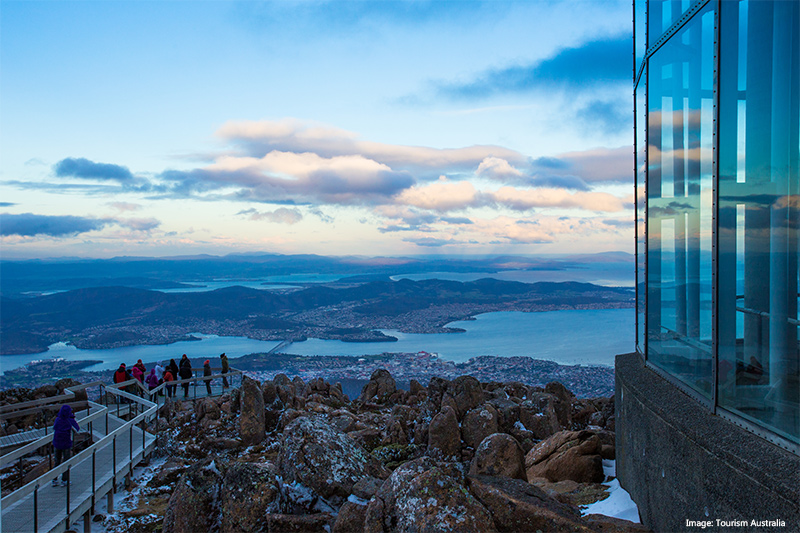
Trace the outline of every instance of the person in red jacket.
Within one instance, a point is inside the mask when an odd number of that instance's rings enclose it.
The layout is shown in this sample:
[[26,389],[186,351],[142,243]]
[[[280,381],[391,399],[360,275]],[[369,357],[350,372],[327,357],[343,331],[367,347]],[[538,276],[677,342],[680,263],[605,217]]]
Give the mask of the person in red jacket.
[[113,378],[114,383],[120,383],[132,378],[129,372],[128,372],[124,363],[121,363],[119,367],[115,372]]
[[170,383],[176,380],[175,379],[171,371],[172,370],[167,369],[164,374],[163,380],[166,384],[167,394],[170,398],[175,395],[176,385]]

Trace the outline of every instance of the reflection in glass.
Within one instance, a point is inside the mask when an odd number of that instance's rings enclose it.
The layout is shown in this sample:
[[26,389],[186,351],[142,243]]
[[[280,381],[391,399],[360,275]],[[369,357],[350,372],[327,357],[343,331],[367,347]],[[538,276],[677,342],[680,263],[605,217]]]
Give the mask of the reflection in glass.
[[800,366],[798,354],[798,205],[800,182],[798,164],[800,113],[799,66],[800,5],[796,2],[722,2],[721,27],[741,30],[723,32],[721,44],[719,190],[719,295],[718,404],[795,442],[800,441]]
[[[651,57],[648,64],[647,185],[648,196],[647,329],[647,360],[673,375],[703,395],[710,397],[712,389],[712,352],[711,273],[713,190],[713,156],[714,12],[708,4]],[[651,1],[650,14],[657,9],[659,3]],[[662,2],[680,7],[683,2]]]
[[650,0],[647,13],[648,19],[648,47],[652,46],[669,27],[680,18],[682,14],[688,10],[694,2],[689,0]]
[[[640,353],[645,354],[645,325],[646,291],[645,266],[646,258],[646,164],[646,94],[646,83],[642,80],[636,90],[635,107],[636,135],[635,140],[636,148],[636,253],[637,321],[637,349]],[[642,75],[642,79],[646,81],[646,71]]]

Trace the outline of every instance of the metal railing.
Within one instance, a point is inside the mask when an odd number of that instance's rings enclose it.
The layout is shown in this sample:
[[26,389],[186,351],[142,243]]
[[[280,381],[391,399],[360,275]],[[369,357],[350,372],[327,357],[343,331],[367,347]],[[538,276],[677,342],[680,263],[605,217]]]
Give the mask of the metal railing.
[[[109,416],[109,406],[89,401],[89,407],[96,410],[80,421],[94,434],[98,420],[103,429],[104,436],[85,450],[79,453],[3,498],[1,502],[3,511],[3,531],[39,531],[65,528],[94,506],[96,498],[115,489],[118,476],[130,474],[134,465],[146,456],[148,449],[154,445],[155,437],[146,432],[144,426],[147,420],[155,416],[158,408],[155,403],[112,386],[106,386],[99,381],[72,389],[86,388],[98,385],[106,391],[100,396],[107,400],[109,394],[114,397],[127,400],[141,407],[141,413],[126,422]],[[72,480],[71,471],[80,468],[84,478],[91,478],[91,490],[82,490],[77,494],[72,494],[72,483],[67,483],[63,497],[65,502],[53,513],[54,508],[53,493],[42,499],[41,493],[48,488],[48,484],[64,474]],[[4,465],[52,443],[52,436],[48,435],[3,456],[0,460]],[[110,463],[110,470],[97,471],[97,455],[103,455],[104,463]],[[127,453],[120,459],[118,441],[127,441]],[[138,439],[141,433],[141,447],[137,444],[134,454],[134,439]],[[43,516],[42,507],[48,505],[48,516]],[[91,474],[87,477],[88,464],[91,459]]]
[[[186,385],[194,390],[189,399],[209,397],[205,389],[198,394],[198,387],[216,381],[211,397],[227,392],[221,385],[223,377],[229,380],[229,389],[240,388],[243,373],[236,369],[205,376],[201,375],[202,369],[193,369],[194,377],[159,384],[151,390],[136,379],[110,385],[98,381],[65,389],[65,394],[39,400],[0,407],[0,415],[18,416],[27,409],[48,409],[57,403],[75,402],[75,392],[99,386],[99,402],[85,400],[87,415],[78,421],[81,428],[101,439],[79,453],[3,498],[0,504],[2,511],[2,531],[42,531],[63,530],[82,516],[88,521],[88,513],[94,509],[96,499],[116,491],[117,477],[131,474],[134,466],[158,445],[158,429],[151,433],[146,432],[146,423],[160,416],[161,407],[170,399],[168,386]],[[54,517],[41,517],[43,505],[49,505],[52,512],[52,494],[43,494],[50,489],[49,483],[64,474],[72,480],[77,477],[84,481],[90,478],[91,484],[74,495],[71,482],[67,484],[63,502]],[[52,432],[0,457],[0,465],[9,464],[50,445],[52,441]],[[10,522],[22,522],[22,527],[17,528]],[[122,390],[130,387],[134,392]],[[134,444],[141,436],[141,443]]]

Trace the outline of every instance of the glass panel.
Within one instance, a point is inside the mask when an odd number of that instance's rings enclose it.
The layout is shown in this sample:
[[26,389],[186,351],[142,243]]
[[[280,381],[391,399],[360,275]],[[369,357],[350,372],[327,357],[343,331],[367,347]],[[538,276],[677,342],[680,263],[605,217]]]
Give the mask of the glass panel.
[[798,61],[800,27],[800,5],[796,2],[740,2],[722,2],[721,21],[720,142],[719,229],[719,335],[718,392],[719,404],[796,442],[800,442],[800,361],[798,355],[798,212],[800,180],[798,165],[800,118],[800,69]]
[[636,149],[636,265],[637,303],[637,339],[636,343],[637,349],[640,353],[645,354],[645,321],[646,297],[645,269],[646,253],[646,229],[645,225],[646,217],[646,120],[646,79],[647,73],[645,69],[641,82],[636,90],[635,107],[636,133],[635,137]]
[[634,0],[634,10],[635,54],[634,79],[638,72],[646,51],[646,18],[647,0]]
[[695,2],[688,0],[650,0],[648,11],[648,47],[652,46],[671,25],[681,17]]
[[648,60],[648,117],[647,190],[648,194],[647,331],[647,360],[662,368],[705,396],[711,397],[712,381],[711,273],[713,186],[713,152],[714,12],[710,3],[699,12]]

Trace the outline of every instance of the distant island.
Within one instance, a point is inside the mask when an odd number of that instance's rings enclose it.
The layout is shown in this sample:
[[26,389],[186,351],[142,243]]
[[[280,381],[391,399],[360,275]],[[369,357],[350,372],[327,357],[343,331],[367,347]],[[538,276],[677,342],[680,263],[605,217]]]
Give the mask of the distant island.
[[469,282],[446,281],[436,279],[413,281],[408,279],[311,285],[303,288],[260,290],[236,286],[212,291],[170,293],[127,287],[94,287],[29,298],[1,298],[0,303],[0,354],[43,353],[51,343],[66,342],[83,349],[103,349],[145,344],[154,345],[189,340],[192,332],[228,336],[244,336],[259,340],[304,340],[309,337],[356,342],[392,340],[378,329],[392,329],[409,333],[438,333],[459,331],[444,325],[486,312],[507,311],[535,312],[574,309],[633,308],[633,294],[630,289],[573,282],[518,283],[487,278]]

